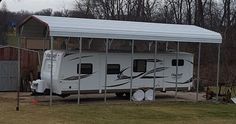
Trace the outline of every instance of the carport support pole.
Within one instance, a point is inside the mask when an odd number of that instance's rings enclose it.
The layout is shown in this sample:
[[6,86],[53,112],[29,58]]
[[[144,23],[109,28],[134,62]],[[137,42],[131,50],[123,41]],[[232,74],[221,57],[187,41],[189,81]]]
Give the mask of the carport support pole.
[[177,42],[177,46],[176,57],[176,76],[175,89],[175,102],[177,99],[177,95],[178,87],[177,89],[178,77],[178,68],[179,54],[179,42]]
[[131,69],[130,80],[130,101],[132,101],[132,89],[133,85],[132,87],[133,79],[133,62],[134,48],[134,40],[132,40],[131,45],[131,64],[130,71]]
[[168,48],[169,44],[168,43],[170,42],[166,42],[165,50],[168,51]]
[[79,69],[78,67],[79,71],[78,82],[78,99],[77,104],[80,104],[80,91],[81,77],[81,67],[82,57],[81,53],[82,55],[82,37],[80,37],[79,42]]
[[153,101],[155,101],[155,97],[156,93],[155,95],[156,87],[155,88],[156,84],[156,65],[157,51],[157,41],[155,41],[155,45],[154,48],[155,46],[154,51],[154,77],[153,81],[154,79],[153,86]]
[[198,57],[198,61],[197,74],[197,81],[196,94],[196,102],[198,102],[199,88],[200,74],[200,66],[201,52],[201,43],[199,43]]
[[107,61],[108,51],[109,39],[106,39],[106,43],[105,48],[106,46],[105,50],[106,48],[105,62],[105,83],[104,90],[105,88],[104,95],[104,101],[106,104],[107,98]]
[[51,45],[51,65],[50,78],[50,108],[52,105],[52,98],[53,88],[52,84],[53,86],[53,40],[54,40],[52,36],[51,38],[51,42],[50,40],[51,43],[50,47]]
[[218,44],[218,54],[217,67],[217,91],[216,98],[217,102],[219,98],[219,79],[220,65],[220,56],[221,48],[221,44]]
[[[47,33],[46,33],[44,38],[43,39],[43,54],[45,51],[45,42],[47,41],[45,41],[48,37],[48,33]],[[48,27],[46,31],[47,32],[48,32]]]
[[21,49],[20,51],[21,47],[21,43],[19,35],[17,39],[18,41],[18,76],[17,91],[17,102],[16,111],[19,111],[19,106],[20,100],[19,96],[20,98],[20,89],[21,75],[21,67],[20,69],[21,65]]
[[43,52],[45,52],[45,37],[43,40]]

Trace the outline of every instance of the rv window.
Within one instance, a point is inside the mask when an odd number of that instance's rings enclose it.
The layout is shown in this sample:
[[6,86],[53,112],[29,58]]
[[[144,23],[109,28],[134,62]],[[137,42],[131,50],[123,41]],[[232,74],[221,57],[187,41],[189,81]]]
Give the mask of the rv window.
[[[88,63],[81,63],[81,74],[92,74],[93,70],[93,68],[92,64]],[[79,73],[79,63],[77,66],[77,73]]]
[[108,64],[107,67],[107,74],[119,74],[120,72],[120,65],[118,64]]
[[147,61],[146,60],[142,60],[140,59],[138,60],[134,60],[133,65],[133,72],[146,72],[146,65]]
[[[178,62],[178,66],[183,66],[184,64],[184,60],[183,59],[179,59]],[[175,60],[174,58],[172,61],[172,66],[176,66],[177,62],[176,58]]]

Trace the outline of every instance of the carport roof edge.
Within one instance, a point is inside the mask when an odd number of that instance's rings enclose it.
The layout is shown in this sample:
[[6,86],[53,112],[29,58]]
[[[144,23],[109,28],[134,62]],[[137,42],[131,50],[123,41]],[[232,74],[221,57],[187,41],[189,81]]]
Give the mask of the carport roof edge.
[[[29,37],[31,32],[36,31],[40,29],[40,25],[35,24],[31,24],[27,25],[30,19],[35,21],[32,23],[38,23],[45,26],[46,28],[42,28],[42,30],[35,33],[44,33],[48,33],[48,36],[69,37],[75,37],[98,38],[121,39],[143,40],[158,41],[171,41],[186,42],[209,43],[222,43],[222,38],[221,34],[216,32],[205,29],[197,26],[191,25],[170,24],[154,23],[140,22],[126,21],[108,20],[94,19],[74,18],[64,17],[44,16],[32,15],[25,19],[18,27],[18,33],[22,31],[27,33]],[[21,28],[25,26],[27,28]]]

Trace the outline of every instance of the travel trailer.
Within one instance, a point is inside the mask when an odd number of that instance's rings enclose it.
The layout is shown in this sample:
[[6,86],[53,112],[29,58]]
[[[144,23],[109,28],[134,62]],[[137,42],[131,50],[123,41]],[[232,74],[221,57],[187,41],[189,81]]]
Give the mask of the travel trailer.
[[[163,91],[168,91],[175,90],[176,84],[176,76],[177,78],[177,84],[178,90],[190,90],[193,84],[193,54],[188,53],[184,52],[179,52],[179,58],[177,63],[175,52],[168,52],[164,53],[158,53],[156,60],[156,67],[154,71],[154,53],[135,53],[133,56],[133,68],[131,69],[131,57],[131,53],[108,53],[107,60],[107,84],[106,86],[107,92],[114,93],[119,96],[126,93],[128,94],[130,90],[130,85],[131,71],[133,71],[132,82],[132,88],[134,92],[140,89],[144,91],[146,90],[153,89],[154,75],[155,70],[156,72],[156,90]],[[79,64],[80,59],[79,52],[74,52],[58,51],[54,50],[52,56],[50,49],[44,53],[41,71],[41,79],[34,81],[31,86],[32,90],[36,93],[46,93],[50,89],[51,73],[51,66],[52,66],[53,84],[52,82],[53,93],[58,95],[65,96],[78,93]],[[80,93],[103,93],[105,88],[105,58],[105,54],[101,52],[83,52],[81,55],[81,73],[80,77],[81,81],[80,86]],[[178,62],[178,72],[176,75],[176,65]],[[51,63],[51,55],[53,58],[53,66]]]

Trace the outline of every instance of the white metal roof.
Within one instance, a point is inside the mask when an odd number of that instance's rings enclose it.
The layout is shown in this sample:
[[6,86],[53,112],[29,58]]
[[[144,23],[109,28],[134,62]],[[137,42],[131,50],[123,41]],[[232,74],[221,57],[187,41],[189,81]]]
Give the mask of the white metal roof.
[[192,25],[169,24],[153,23],[140,22],[124,21],[107,20],[93,19],[71,18],[65,17],[40,16],[33,15],[35,16],[31,16],[36,19],[40,22],[44,22],[49,28],[49,36],[72,37],[78,37],[99,38],[122,39],[145,40],[169,41],[190,42],[214,43],[222,43],[222,38],[220,34],[216,32]]

